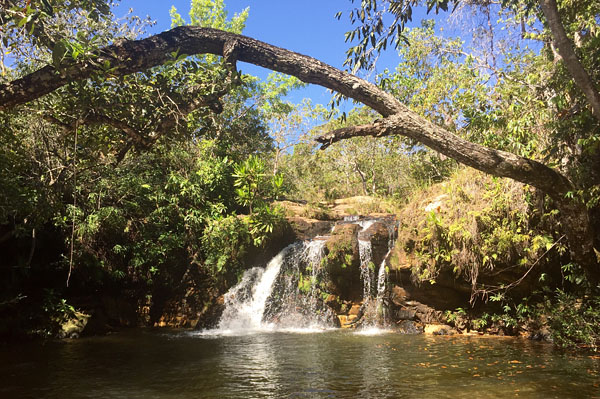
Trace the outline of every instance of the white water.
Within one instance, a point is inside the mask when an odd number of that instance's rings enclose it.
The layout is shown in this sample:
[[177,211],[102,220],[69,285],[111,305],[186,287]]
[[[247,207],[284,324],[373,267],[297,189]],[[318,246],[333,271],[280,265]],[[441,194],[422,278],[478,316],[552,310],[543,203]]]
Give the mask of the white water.
[[361,228],[360,232],[364,232],[365,231],[374,224],[374,223],[378,221],[375,219],[371,219],[367,220],[358,221],[358,223],[357,223]]
[[377,287],[377,298],[380,299],[383,295],[385,293],[386,283],[386,261],[391,251],[391,249],[389,249],[384,258],[379,268],[378,274]]
[[370,241],[364,240],[359,240],[360,271],[361,278],[363,282],[363,301],[368,300],[371,295],[371,283],[373,276],[373,272],[371,268],[372,258],[372,246]]
[[[278,331],[298,333],[324,331],[330,327],[326,319],[329,314],[320,309],[319,292],[316,282],[322,273],[321,260],[324,254],[325,241],[320,238],[308,242],[292,244],[284,249],[267,264],[266,268],[255,267],[246,271],[240,282],[225,294],[225,308],[217,328],[203,332],[202,335],[242,335],[260,332]],[[306,271],[310,280],[310,289],[306,292],[301,292],[298,285]],[[276,297],[276,301],[271,298]]]
[[244,273],[242,280],[225,294],[225,309],[218,326],[217,331],[223,333],[227,333],[237,331],[256,331],[271,327],[263,324],[262,319],[267,300],[271,293],[273,284],[281,268],[285,256],[290,249],[289,245],[270,261],[265,269],[256,267],[248,270]]
[[[273,331],[301,333],[321,332],[331,329],[336,316],[324,302],[328,294],[325,282],[329,281],[322,263],[325,252],[325,237],[318,237],[312,240],[293,244],[287,247],[271,260],[265,268],[256,267],[246,271],[240,282],[225,294],[225,308],[217,328],[199,333],[203,335],[242,335]],[[386,260],[391,250],[389,250],[379,268],[376,280],[372,256],[372,248],[370,240],[359,240],[360,272],[363,283],[363,305],[365,309],[364,320],[359,331],[364,335],[384,334],[387,330],[380,328],[385,325],[385,312],[383,300],[386,288]],[[361,226],[360,233],[368,229],[377,220],[366,220],[355,223]],[[390,238],[390,249],[393,242]]]

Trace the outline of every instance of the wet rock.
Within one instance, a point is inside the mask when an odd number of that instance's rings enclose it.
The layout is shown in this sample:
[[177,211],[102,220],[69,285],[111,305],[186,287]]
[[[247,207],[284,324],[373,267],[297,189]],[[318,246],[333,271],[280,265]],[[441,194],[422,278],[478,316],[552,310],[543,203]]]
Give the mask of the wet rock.
[[358,318],[354,315],[337,315],[339,322],[341,328],[354,328],[354,324],[352,323]]
[[439,324],[427,324],[424,329],[424,333],[428,335],[454,335],[456,332],[453,328],[447,325]]
[[90,335],[105,334],[109,332],[117,330],[122,327],[134,327],[138,325],[138,312],[137,303],[129,298],[105,295],[101,297],[98,303],[90,312],[91,316],[83,332],[84,335]]
[[343,300],[353,300],[360,299],[362,295],[362,282],[360,276],[360,261],[358,239],[357,235],[359,226],[355,224],[341,224],[336,226],[331,236],[326,240],[326,256],[324,257],[323,264],[330,278],[327,291],[338,296]]
[[370,241],[371,245],[372,259],[373,263],[377,266],[381,264],[388,252],[389,248],[388,248],[390,240],[390,230],[385,222],[376,222],[360,234],[360,239],[364,239]]
[[391,294],[391,300],[394,305],[398,306],[402,306],[409,297],[408,294],[405,289],[399,286],[395,285],[392,287]]
[[348,313],[348,315],[356,316],[360,313],[361,305],[359,304],[353,304],[351,308]]
[[426,323],[438,323],[444,320],[443,312],[438,310],[434,308],[421,303],[417,303],[414,307],[416,312],[416,316],[421,322]]
[[553,342],[552,332],[550,330],[547,326],[543,326],[542,328],[529,332],[528,339],[539,341]]
[[525,335],[528,339],[540,341],[553,342],[552,333],[550,329],[548,324],[548,320],[546,316],[542,315],[541,317],[534,319],[529,320],[524,327],[525,331]]
[[407,334],[422,334],[423,332],[423,327],[419,325],[413,321],[407,320],[402,320],[402,321],[398,323],[398,330],[400,333]]
[[338,297],[335,295],[330,294],[325,300],[325,304],[330,308],[337,313],[341,313],[342,304]]
[[62,339],[67,338],[79,338],[82,333],[86,327],[91,316],[80,312],[75,312],[71,318],[70,318],[62,324],[58,333],[58,338]]
[[395,318],[398,320],[414,320],[416,317],[416,310],[407,308],[403,308],[396,311]]
[[220,295],[214,302],[210,302],[203,308],[196,324],[193,328],[200,329],[207,329],[216,328],[225,309],[225,304],[224,295]]

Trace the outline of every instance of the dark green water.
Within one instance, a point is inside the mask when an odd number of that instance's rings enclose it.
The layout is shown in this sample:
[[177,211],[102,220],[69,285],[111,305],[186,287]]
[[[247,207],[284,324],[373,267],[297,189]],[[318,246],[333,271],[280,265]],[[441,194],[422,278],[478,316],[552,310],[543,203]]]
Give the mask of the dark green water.
[[412,336],[392,334],[365,336],[346,331],[334,331],[308,334],[275,332],[233,337],[204,337],[190,333],[136,330],[103,337],[87,338],[65,342],[0,348],[0,398],[335,398],[600,398],[600,360],[587,357],[575,357],[554,351],[551,346],[522,340],[490,338]]

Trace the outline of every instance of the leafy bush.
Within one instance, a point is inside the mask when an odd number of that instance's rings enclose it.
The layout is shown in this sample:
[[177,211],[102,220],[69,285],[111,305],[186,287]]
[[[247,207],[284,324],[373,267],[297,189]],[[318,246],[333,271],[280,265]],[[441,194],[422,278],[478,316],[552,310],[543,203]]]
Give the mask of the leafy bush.
[[600,296],[594,295],[586,295],[579,297],[561,290],[557,290],[556,301],[549,309],[549,320],[553,339],[556,344],[561,347],[571,349],[585,349],[597,352],[600,348]]
[[201,242],[205,257],[205,263],[212,271],[213,275],[219,275],[228,271],[235,272],[240,270],[243,265],[243,258],[252,242],[252,238],[247,225],[242,218],[235,215],[231,215],[223,218],[209,221],[201,238]]

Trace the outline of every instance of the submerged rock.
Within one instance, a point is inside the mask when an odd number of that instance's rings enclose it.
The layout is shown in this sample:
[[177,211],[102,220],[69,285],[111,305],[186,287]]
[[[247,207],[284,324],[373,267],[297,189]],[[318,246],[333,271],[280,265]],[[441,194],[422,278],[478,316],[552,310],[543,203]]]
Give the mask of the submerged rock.
[[415,322],[414,321],[406,320],[402,320],[402,321],[398,323],[398,331],[403,334],[422,334],[423,332],[423,327]]

